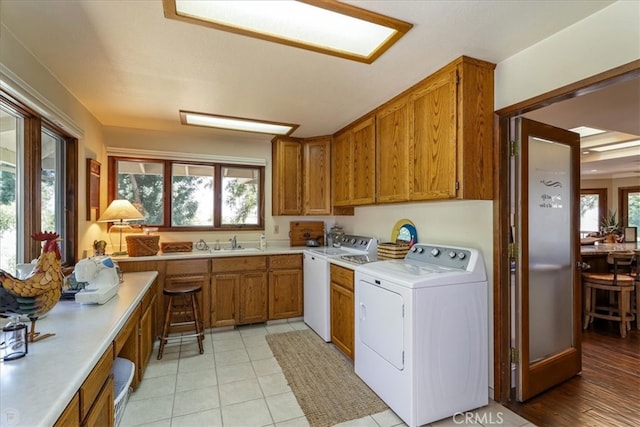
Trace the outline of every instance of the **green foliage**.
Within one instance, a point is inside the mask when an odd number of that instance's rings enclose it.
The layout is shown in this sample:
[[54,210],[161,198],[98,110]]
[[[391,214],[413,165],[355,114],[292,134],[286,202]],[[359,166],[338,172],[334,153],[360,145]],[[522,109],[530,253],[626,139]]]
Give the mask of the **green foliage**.
[[602,218],[602,220],[600,224],[602,233],[606,235],[607,234],[619,234],[621,231],[617,217],[617,212],[609,210],[606,216]]
[[15,173],[6,171],[0,171],[0,205],[6,205],[14,203],[16,198],[16,191],[15,187],[16,183],[16,177]]
[[229,207],[229,212],[233,215],[229,218],[225,218],[226,222],[233,224],[244,224],[248,216],[256,210],[258,202],[257,198],[258,196],[257,185],[247,185],[239,180],[237,179],[226,179],[225,191],[228,195],[225,200],[225,204]]
[[163,196],[164,192],[162,176],[149,174],[119,174],[117,197],[128,200],[145,216],[144,223],[152,225],[157,224],[161,224],[163,219]]
[[193,197],[193,193],[203,184],[204,179],[197,176],[173,176],[172,213],[172,224],[178,226],[199,225],[194,223],[193,219],[195,218],[199,204],[198,200]]
[[590,194],[586,195],[581,195],[580,200],[580,217],[584,216],[586,212],[592,209],[597,205],[598,201],[598,195]]

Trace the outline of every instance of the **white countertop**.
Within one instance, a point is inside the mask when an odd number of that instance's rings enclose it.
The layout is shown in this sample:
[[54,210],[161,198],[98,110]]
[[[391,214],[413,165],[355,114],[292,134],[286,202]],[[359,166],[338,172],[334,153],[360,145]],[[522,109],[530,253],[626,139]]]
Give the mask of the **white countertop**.
[[203,251],[194,249],[192,252],[176,252],[168,253],[158,252],[158,254],[151,256],[130,257],[128,256],[116,256],[112,258],[118,262],[147,261],[173,260],[203,258],[229,257],[244,256],[257,256],[274,255],[302,253],[307,247],[272,246],[262,250],[255,248],[249,248],[249,250],[226,250],[214,251],[216,250]]
[[55,423],[93,368],[136,307],[157,276],[157,272],[124,273],[124,280],[116,296],[103,305],[82,305],[72,301],[61,301],[42,319],[37,321],[36,330],[42,333],[55,333],[56,335],[34,343],[29,343],[28,354],[23,358],[6,362],[0,362],[0,426],[50,426]]

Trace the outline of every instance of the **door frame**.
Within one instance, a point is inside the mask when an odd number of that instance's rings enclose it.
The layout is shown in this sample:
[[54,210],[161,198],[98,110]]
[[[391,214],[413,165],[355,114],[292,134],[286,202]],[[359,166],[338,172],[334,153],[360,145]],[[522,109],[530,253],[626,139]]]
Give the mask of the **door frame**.
[[640,59],[529,99],[495,111],[494,116],[494,158],[496,166],[494,176],[493,226],[494,230],[493,249],[493,259],[494,281],[493,285],[494,355],[494,401],[505,403],[511,399],[511,364],[510,360],[511,336],[510,328],[509,261],[509,172],[510,146],[509,121],[514,117],[561,101],[593,92],[610,85],[635,78],[640,78]]

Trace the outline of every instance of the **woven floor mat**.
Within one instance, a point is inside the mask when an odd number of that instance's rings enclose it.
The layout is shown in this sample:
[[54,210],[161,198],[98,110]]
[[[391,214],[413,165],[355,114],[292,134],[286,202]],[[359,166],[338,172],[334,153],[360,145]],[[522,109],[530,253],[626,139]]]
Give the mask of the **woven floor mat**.
[[298,331],[266,335],[267,341],[307,419],[312,427],[327,427],[346,421],[359,418],[386,410],[387,406],[355,373],[351,361],[332,345],[326,343],[311,330]]

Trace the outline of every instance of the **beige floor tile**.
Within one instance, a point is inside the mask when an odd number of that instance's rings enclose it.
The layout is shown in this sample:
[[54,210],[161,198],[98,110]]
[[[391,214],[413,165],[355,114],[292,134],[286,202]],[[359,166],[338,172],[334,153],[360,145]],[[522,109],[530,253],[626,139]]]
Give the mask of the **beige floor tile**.
[[220,407],[219,395],[217,385],[209,387],[185,391],[176,393],[173,408],[173,417],[204,411]]
[[378,427],[378,425],[374,419],[370,416],[360,418],[356,419],[337,424],[336,426],[345,427]]
[[250,346],[246,348],[248,354],[251,361],[265,359],[273,357],[273,352],[269,346],[266,342],[261,345]]
[[303,415],[303,417],[296,418],[276,423],[276,427],[309,427],[310,425],[307,419]]
[[267,325],[266,327],[267,331],[271,334],[277,333],[281,333],[293,331],[295,329],[288,323],[282,323],[280,324],[275,324]]
[[221,413],[220,409],[213,409],[173,418],[172,421],[171,427],[217,427],[222,426]]
[[285,377],[283,373],[278,373],[257,377],[261,386],[264,396],[270,396],[290,392],[292,392]]
[[243,339],[244,343],[247,348],[254,346],[261,346],[267,344],[266,340],[265,338],[266,334],[264,335],[251,335],[243,337]]
[[215,367],[215,363],[213,354],[196,354],[198,355],[181,356],[178,367],[178,373],[191,372],[201,372],[206,371]]
[[263,397],[263,393],[257,378],[252,378],[219,385],[221,406],[223,406],[254,400]]
[[224,352],[234,350],[243,349],[245,348],[243,339],[239,336],[235,336],[235,337],[222,340],[214,342],[213,345],[214,353]]
[[285,393],[266,397],[266,401],[272,416],[274,422],[279,422],[305,416],[297,401],[292,391],[287,393]]
[[151,378],[169,375],[173,375],[177,374],[178,366],[178,362],[179,358],[171,359],[164,358],[158,362],[153,356],[149,363],[144,374],[144,380]]
[[376,422],[380,427],[389,427],[407,425],[390,409],[376,414],[372,414],[371,416]]
[[221,408],[223,425],[226,427],[255,427],[268,425],[273,423],[273,421],[270,414],[265,400],[263,398],[237,404],[224,406]]
[[180,392],[190,390],[208,387],[217,385],[217,375],[215,369],[211,368],[205,372],[201,372],[197,371],[193,372],[187,372],[178,374],[176,384],[176,392]]
[[216,368],[218,380],[218,384],[224,384],[256,377],[256,375],[252,365],[248,361],[243,363],[238,364],[223,366],[219,366]]
[[266,327],[262,324],[258,324],[254,325],[248,325],[239,327],[238,329],[242,337],[255,336],[262,336],[268,334]]
[[301,320],[300,321],[296,321],[290,322],[289,323],[294,330],[305,330],[310,328]]
[[125,409],[125,412],[121,421],[120,427],[134,426],[171,418],[174,395],[163,396],[139,400],[129,400]]
[[[135,427],[171,427],[171,422],[173,421],[169,418],[161,420],[160,420],[148,423],[140,424]],[[120,423],[119,427],[123,425],[121,424]]]
[[171,395],[172,397],[175,389],[177,375],[168,375],[166,376],[151,378],[144,378],[135,392],[131,394],[129,401],[148,399],[153,397],[164,396]]
[[240,332],[235,329],[227,329],[225,330],[218,330],[212,331],[210,335],[211,339],[215,346],[216,342],[222,341],[230,339],[234,339],[240,337]]
[[243,345],[242,348],[234,350],[227,351],[223,351],[215,354],[215,362],[216,366],[223,366],[241,363],[249,362],[249,356]]
[[283,372],[280,366],[274,357],[252,361],[253,366],[258,377]]

